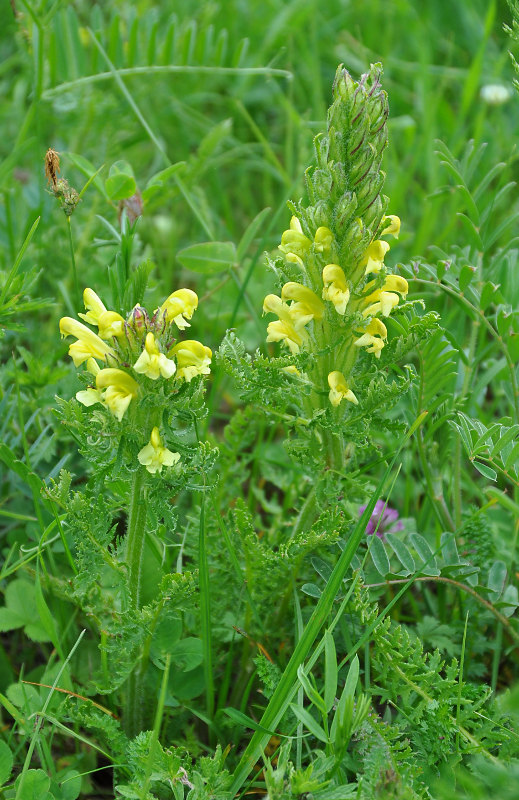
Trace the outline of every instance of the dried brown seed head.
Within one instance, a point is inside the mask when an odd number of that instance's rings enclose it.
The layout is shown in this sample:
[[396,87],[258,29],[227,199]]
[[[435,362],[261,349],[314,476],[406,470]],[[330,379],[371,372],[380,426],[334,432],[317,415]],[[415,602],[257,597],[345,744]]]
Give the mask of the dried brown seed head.
[[57,182],[57,175],[60,171],[60,166],[59,153],[50,147],[46,153],[44,162],[45,164],[45,175],[54,188]]

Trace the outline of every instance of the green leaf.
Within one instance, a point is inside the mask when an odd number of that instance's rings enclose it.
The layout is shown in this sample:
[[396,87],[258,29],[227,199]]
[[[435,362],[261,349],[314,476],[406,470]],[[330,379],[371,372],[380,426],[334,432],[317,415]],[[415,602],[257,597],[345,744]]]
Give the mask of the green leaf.
[[188,637],[177,642],[171,649],[171,661],[176,667],[184,672],[188,672],[194,669],[202,663],[204,657],[203,654],[202,641],[194,637]]
[[82,779],[79,773],[75,770],[69,770],[60,781],[61,796],[58,800],[77,800],[78,797],[81,791]]
[[328,743],[328,738],[324,730],[305,708],[304,708],[291,702],[290,707],[295,715],[312,734],[316,738],[320,741],[326,744]]
[[0,609],[0,630],[7,631],[22,627],[27,636],[34,641],[44,642],[51,640],[47,631],[39,620],[38,606],[37,606],[35,585],[22,578],[17,578],[9,583],[5,592],[6,607]]
[[107,178],[105,182],[105,189],[110,199],[114,202],[129,198],[136,193],[137,187],[135,180],[132,176],[127,175],[123,173],[117,173]]
[[183,249],[177,253],[177,257],[181,264],[192,271],[204,274],[214,274],[228,270],[236,263],[236,249],[233,242],[206,242],[193,245]]
[[300,665],[297,671],[298,678],[309,700],[318,708],[321,713],[326,714],[326,707],[323,699],[311,683],[304,671],[304,666]]
[[459,288],[463,293],[467,287],[473,279],[475,272],[475,267],[466,265],[461,268],[459,279]]
[[[17,800],[45,800],[50,786],[50,778],[42,769],[29,769],[26,773],[21,773],[16,780],[15,785],[17,791],[16,796]],[[19,788],[21,785],[21,792]]]
[[13,764],[13,755],[9,747],[4,741],[0,741],[0,786],[4,785],[10,777]]
[[454,534],[449,532],[446,532],[441,535],[441,545],[442,557],[446,565],[458,565],[460,562],[459,555]]
[[415,570],[416,569],[414,560],[407,546],[398,538],[396,534],[387,533],[386,536],[386,540],[403,566],[411,575]]
[[268,734],[270,736],[278,736],[282,738],[292,739],[298,737],[286,737],[279,733],[266,729],[254,721],[249,717],[235,708],[230,707],[223,709],[223,712],[238,725]]
[[497,472],[492,468],[487,465],[483,464],[479,461],[473,460],[472,463],[478,472],[488,479],[495,481],[497,480]]
[[422,560],[423,564],[419,566],[419,571],[426,575],[439,576],[441,571],[437,568],[436,559],[431,548],[426,540],[420,534],[412,533],[410,539],[417,553]]
[[[341,729],[345,727],[346,723],[350,722],[353,715],[353,701],[359,677],[360,668],[358,656],[356,654],[352,660],[336,711],[330,730],[330,736],[332,741],[336,741],[337,736]],[[345,718],[349,716],[349,721]]]
[[324,699],[326,712],[329,712],[332,708],[334,703],[337,690],[337,681],[338,675],[336,649],[332,633],[328,629],[324,635],[325,655]]
[[506,564],[502,561],[498,560],[493,563],[488,575],[487,588],[494,601],[498,600],[502,593],[505,584],[507,573],[507,569]]
[[246,254],[249,247],[255,237],[262,226],[271,209],[268,207],[260,211],[248,226],[241,239],[238,245],[236,256],[240,263]]
[[516,424],[509,428],[501,427],[501,435],[494,446],[491,453],[493,459],[505,446],[514,441],[514,440],[519,434],[519,425]]
[[461,220],[469,243],[473,248],[479,252],[483,251],[484,247],[479,232],[474,224],[465,214],[458,212],[457,217]]
[[390,564],[383,544],[379,537],[374,533],[370,538],[369,550],[375,567],[382,577],[385,577],[390,571]]

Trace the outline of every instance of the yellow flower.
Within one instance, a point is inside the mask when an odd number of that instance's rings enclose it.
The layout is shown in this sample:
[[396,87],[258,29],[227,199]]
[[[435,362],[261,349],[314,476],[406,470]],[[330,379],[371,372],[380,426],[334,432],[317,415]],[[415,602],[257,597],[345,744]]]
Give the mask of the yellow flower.
[[380,354],[387,338],[387,331],[386,327],[382,321],[375,317],[371,321],[365,329],[365,331],[359,338],[354,341],[354,345],[358,347],[366,347],[368,353],[374,353],[376,358],[380,358]]
[[78,341],[70,345],[69,350],[69,354],[72,358],[75,366],[78,367],[85,361],[91,357],[101,360],[106,361],[108,356],[116,357],[115,351],[108,345],[96,334],[80,322],[70,317],[65,317],[60,320],[59,327],[62,336],[75,336]]
[[289,310],[290,316],[294,322],[300,321],[305,324],[314,318],[318,320],[322,319],[324,310],[324,306],[322,302],[312,290],[305,286],[296,282],[288,282],[282,287],[281,296],[283,301],[290,300],[295,301],[290,305]]
[[397,293],[384,291],[380,289],[372,293],[366,300],[371,303],[362,312],[363,317],[373,316],[380,312],[384,317],[389,316],[393,308],[397,306],[400,300],[400,299]]
[[344,272],[341,267],[335,264],[328,264],[323,270],[322,274],[324,286],[322,294],[323,299],[332,302],[336,310],[340,315],[344,315],[350,296],[350,291],[347,284]]
[[198,297],[196,293],[189,289],[181,289],[172,293],[160,307],[160,310],[164,315],[168,323],[172,321],[176,324],[179,329],[183,330],[190,326],[189,321],[192,317],[194,312],[198,306]]
[[93,325],[98,325],[100,315],[108,310],[96,293],[91,288],[85,288],[83,295],[84,304],[87,311],[86,315],[79,312],[78,316],[86,322]]
[[[313,318],[313,312],[309,309],[297,308],[295,315],[291,314],[295,304],[290,306],[276,295],[270,294],[265,297],[263,308],[264,313],[276,313],[280,319],[269,323],[267,327],[267,342],[282,342],[289,348],[292,354],[300,353],[300,347],[309,337],[303,326]],[[293,286],[300,286],[298,283]],[[296,302],[296,306],[301,305]]]
[[385,280],[383,285],[382,290],[389,291],[394,291],[400,293],[403,297],[405,299],[408,293],[409,289],[407,280],[401,276],[397,275],[388,275]]
[[375,240],[370,244],[365,252],[360,264],[361,266],[365,266],[365,274],[374,273],[378,273],[384,265],[384,260],[385,254],[389,251],[390,246],[387,242],[380,240]]
[[77,392],[75,396],[78,401],[85,406],[89,407],[97,403],[103,403],[103,396],[101,391],[97,389],[89,386],[86,390],[82,390]]
[[135,371],[146,376],[152,380],[156,380],[161,376],[167,379],[172,377],[176,370],[176,366],[173,360],[169,359],[159,350],[153,333],[149,332],[146,337],[144,349],[133,367]]
[[[363,317],[372,316],[380,311],[383,316],[388,316],[393,308],[398,304],[400,299],[396,293],[400,293],[405,300],[408,292],[408,284],[405,278],[397,275],[388,275],[382,286],[364,298],[364,302],[367,306],[363,312]],[[365,288],[368,290],[375,285],[375,281],[369,281]]]
[[334,239],[333,234],[329,228],[325,227],[319,227],[316,232],[314,239],[315,247],[318,252],[322,252],[330,249]]
[[[78,391],[75,396],[80,403],[88,407],[97,403],[103,403],[103,398],[102,393],[98,388],[88,387],[86,390]],[[100,368],[96,361],[93,358],[89,358],[86,363],[86,367],[88,372],[95,377],[99,373]]]
[[[311,246],[311,241],[303,234],[300,222],[296,216],[292,216],[290,223],[290,228],[282,234],[281,244],[278,249],[288,256],[293,256],[302,263],[302,258],[307,253]],[[289,260],[294,260],[294,257]]]
[[308,335],[302,324],[298,329],[290,319],[281,319],[269,323],[267,327],[267,342],[282,342],[289,348],[292,354],[299,354],[301,345],[308,340]]
[[99,325],[99,336],[103,339],[109,339],[113,337],[120,337],[124,336],[125,321],[123,317],[116,312],[112,311],[106,311],[99,315],[98,327]]
[[299,377],[301,376],[301,372],[294,366],[296,365],[291,365],[281,368],[281,371],[285,372],[286,374],[296,376],[294,377]]
[[132,399],[138,396],[138,384],[129,374],[119,369],[107,368],[99,371],[96,376],[96,385],[98,390],[105,389],[103,396],[103,401],[118,420],[121,421]]
[[344,398],[345,399],[357,405],[358,401],[354,393],[350,390],[343,374],[339,371],[334,371],[328,374],[328,383],[330,388],[329,399],[333,406],[338,406]]
[[195,340],[186,340],[176,344],[171,350],[170,354],[175,356],[178,366],[177,377],[182,378],[189,382],[197,375],[205,375],[210,373],[210,366],[212,355],[212,351],[207,347]]
[[389,225],[383,230],[381,235],[387,235],[392,234],[394,238],[398,239],[401,225],[401,222],[399,217],[395,215],[387,215],[383,217],[382,224],[389,222]]
[[164,466],[171,466],[177,463],[180,459],[180,454],[172,452],[163,446],[158,427],[154,427],[151,433],[150,441],[146,446],[142,448],[138,454],[138,459],[141,465],[145,466],[148,472],[152,473],[161,472]]

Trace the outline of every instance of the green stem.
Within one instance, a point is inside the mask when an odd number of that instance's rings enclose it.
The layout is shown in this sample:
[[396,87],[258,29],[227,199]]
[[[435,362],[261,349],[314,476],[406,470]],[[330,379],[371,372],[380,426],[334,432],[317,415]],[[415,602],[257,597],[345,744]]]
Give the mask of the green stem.
[[71,227],[71,220],[70,216],[65,219],[67,219],[67,227],[71,259],[72,269],[74,288],[74,296],[76,308],[79,308],[81,305],[81,300],[76,266],[73,243]]
[[[126,561],[128,567],[129,601],[131,609],[138,610],[141,606],[143,554],[146,532],[145,469],[139,468],[134,474],[131,486],[128,523]],[[135,736],[143,729],[146,706],[145,699],[143,663],[139,660],[127,682],[126,708],[124,715],[124,726],[128,735]]]

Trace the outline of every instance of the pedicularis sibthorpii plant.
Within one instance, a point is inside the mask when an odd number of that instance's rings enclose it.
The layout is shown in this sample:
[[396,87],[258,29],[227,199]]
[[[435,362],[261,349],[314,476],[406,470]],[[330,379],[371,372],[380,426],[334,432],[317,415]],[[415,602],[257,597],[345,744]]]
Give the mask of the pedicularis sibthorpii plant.
[[[41,530],[37,546],[21,557],[37,587],[18,577],[10,583],[0,618],[4,630],[20,629],[53,645],[48,671],[29,676],[44,687],[54,681],[71,696],[58,705],[52,689],[42,708],[30,705],[29,687],[19,684],[0,700],[28,742],[25,764],[10,796],[74,800],[82,789],[78,772],[97,768],[85,741],[93,741],[114,769],[116,797],[232,800],[252,782],[272,800],[434,797],[429,788],[442,768],[448,776],[475,753],[477,774],[502,774],[501,763],[518,757],[516,738],[505,712],[491,700],[472,653],[484,650],[493,625],[517,647],[519,636],[510,618],[519,600],[497,555],[489,525],[480,509],[458,510],[456,527],[427,458],[435,450],[419,430],[431,409],[433,431],[447,421],[485,476],[496,467],[513,485],[514,423],[507,419],[487,429],[440,393],[453,376],[451,355],[436,315],[419,296],[409,301],[419,267],[387,266],[397,249],[401,223],[383,192],[388,105],[378,64],[356,82],[342,66],[337,71],[325,132],[315,137],[315,162],[306,172],[306,199],[289,203],[290,217],[277,250],[265,256],[278,288],[254,300],[265,315],[267,352],[250,355],[234,331],[228,331],[215,359],[219,369],[232,375],[247,405],[234,411],[221,436],[219,414],[206,426],[205,390],[213,369],[211,349],[197,339],[197,324],[214,299],[214,290],[200,305],[195,289],[167,286],[161,303],[146,302],[150,263],[133,267],[131,256],[139,224],[122,207],[117,251],[109,269],[110,285],[84,288],[82,305],[58,321],[81,385],[58,403],[57,415],[70,452],[75,444],[88,465],[82,477],[65,470],[45,484],[26,466],[2,443],[0,455],[32,490]],[[384,500],[399,480],[396,462],[416,431],[431,504],[443,527],[417,532]],[[75,774],[57,772],[41,727],[46,719],[77,742]],[[70,217],[81,197],[58,174],[58,153],[49,149],[46,168],[52,191],[67,215],[75,289],[77,285]],[[409,623],[420,602],[426,607],[419,633],[390,619],[392,607]],[[431,615],[444,612],[446,587],[459,594],[449,627]],[[31,768],[35,751],[52,776]],[[516,501],[495,491],[493,495],[513,509]],[[72,636],[76,616],[87,635]],[[513,369],[510,356],[491,370]],[[39,713],[33,734],[25,717]],[[386,606],[373,599],[388,589]],[[410,589],[423,585],[425,601]],[[25,595],[32,613],[20,612]]]
[[[94,449],[96,470],[103,465],[113,476],[114,470],[129,482],[126,499],[127,530],[123,545],[125,573],[122,613],[138,615],[143,605],[144,587],[145,540],[151,532],[150,521],[168,501],[166,492],[193,468],[198,453],[187,448],[181,453],[168,449],[167,444],[182,441],[182,419],[194,427],[203,386],[200,377],[210,373],[211,350],[196,340],[178,338],[187,329],[198,304],[197,294],[188,288],[175,291],[150,315],[143,306],[135,305],[125,317],[115,310],[108,310],[95,292],[87,287],[84,292],[85,313],[78,314],[90,327],[68,316],[60,320],[61,335],[76,337],[68,350],[76,367],[86,366],[83,376],[91,385],[76,394],[76,400],[89,410],[81,417],[76,416],[76,434],[87,438],[85,454]],[[128,682],[124,720],[127,731],[137,734],[144,725],[151,701],[143,679],[146,666],[138,655]]]

